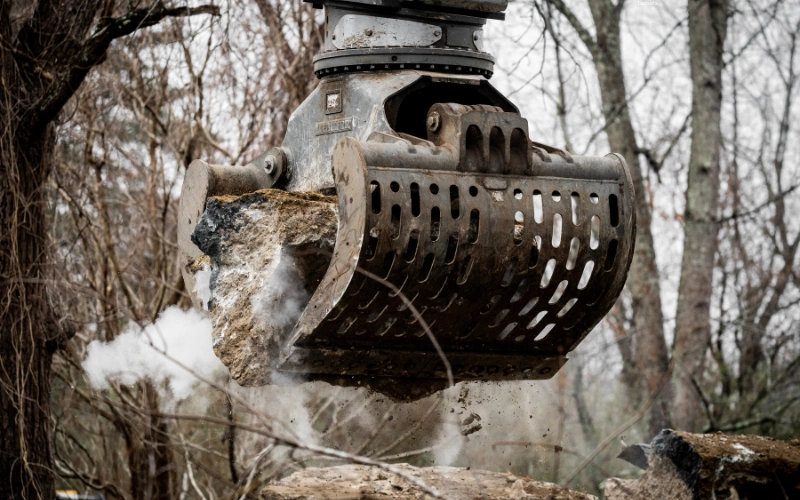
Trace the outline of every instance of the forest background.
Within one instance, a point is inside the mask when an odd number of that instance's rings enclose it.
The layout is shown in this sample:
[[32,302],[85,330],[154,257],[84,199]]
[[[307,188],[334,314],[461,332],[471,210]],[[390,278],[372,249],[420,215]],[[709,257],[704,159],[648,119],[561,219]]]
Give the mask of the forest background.
[[[637,251],[626,290],[606,320],[577,349],[564,369],[551,381],[496,384],[466,383],[413,404],[401,405],[364,390],[335,388],[321,383],[246,389],[237,386],[212,354],[208,321],[193,311],[178,268],[175,219],[182,178],[192,159],[241,165],[282,140],[289,114],[316,85],[311,60],[321,44],[320,13],[299,0],[200,3],[94,0],[24,2],[5,0],[0,5],[0,117],[0,292],[2,419],[0,426],[0,470],[10,478],[0,486],[3,498],[53,498],[53,488],[95,492],[118,499],[239,498],[254,494],[266,481],[305,466],[361,461],[448,464],[512,472],[597,493],[608,476],[634,476],[636,471],[615,458],[621,439],[648,442],[660,428],[761,434],[789,439],[800,432],[800,304],[798,195],[797,37],[800,32],[800,3],[796,0],[690,0],[686,2],[634,2],[630,0],[540,0],[511,2],[506,22],[489,21],[486,46],[498,61],[492,83],[509,97],[529,120],[532,138],[581,154],[623,153],[632,169],[637,189]],[[479,414],[482,429],[464,437],[462,423]]]

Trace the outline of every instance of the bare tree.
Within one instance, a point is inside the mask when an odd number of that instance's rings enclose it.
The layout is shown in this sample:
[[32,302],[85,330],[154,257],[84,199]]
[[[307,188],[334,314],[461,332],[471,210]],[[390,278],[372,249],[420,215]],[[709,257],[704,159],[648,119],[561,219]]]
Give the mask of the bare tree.
[[93,67],[102,62],[112,41],[170,17],[217,13],[216,7],[170,7],[159,1],[141,8],[117,9],[115,2],[95,0],[69,1],[42,1],[33,5],[5,0],[0,5],[0,70],[2,77],[0,164],[0,246],[2,254],[0,261],[0,321],[3,325],[0,355],[3,423],[0,432],[0,468],[5,478],[0,484],[0,497],[54,498],[53,463],[50,440],[50,389],[51,357],[54,351],[64,345],[71,332],[50,305],[46,285],[48,259],[45,184],[53,168],[55,140],[54,121]]
[[673,414],[674,423],[677,428],[693,431],[698,427],[698,419],[701,414],[701,400],[695,388],[703,373],[707,347],[711,334],[711,301],[719,222],[718,213],[720,182],[721,121],[723,56],[729,12],[727,0],[693,0],[688,3],[689,46],[692,86],[692,130],[684,222],[684,243],[675,330],[675,396]]
[[[659,276],[651,227],[652,217],[647,186],[639,160],[640,151],[629,110],[629,97],[622,65],[622,49],[620,35],[620,23],[625,0],[614,3],[610,0],[588,0],[595,29],[593,36],[563,0],[546,0],[567,19],[591,55],[596,70],[602,102],[602,108],[610,149],[622,155],[630,168],[636,193],[637,237],[635,252],[627,284],[632,298],[633,323],[630,333],[632,348],[621,348],[624,363],[640,376],[626,377],[634,398],[646,391],[653,391],[668,368],[669,355],[664,335],[664,321],[661,303]],[[670,425],[670,420],[663,410],[663,404],[653,404],[650,419],[650,430],[653,434]],[[668,398],[666,390],[663,397]]]

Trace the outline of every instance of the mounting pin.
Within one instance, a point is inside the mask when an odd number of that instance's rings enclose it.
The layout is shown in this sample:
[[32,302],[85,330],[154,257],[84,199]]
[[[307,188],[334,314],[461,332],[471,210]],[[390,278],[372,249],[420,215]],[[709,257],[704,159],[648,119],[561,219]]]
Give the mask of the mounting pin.
[[439,113],[434,111],[428,116],[427,121],[427,126],[430,131],[435,132],[439,129],[440,123],[440,117]]

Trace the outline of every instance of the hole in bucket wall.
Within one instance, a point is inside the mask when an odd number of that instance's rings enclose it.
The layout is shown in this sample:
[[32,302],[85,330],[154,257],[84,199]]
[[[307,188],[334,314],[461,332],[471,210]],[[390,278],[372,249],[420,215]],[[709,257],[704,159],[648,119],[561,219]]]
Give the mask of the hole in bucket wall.
[[472,209],[470,213],[470,219],[468,233],[468,243],[477,243],[480,227],[480,212],[476,209]]
[[381,210],[381,195],[380,184],[376,181],[371,181],[370,185],[371,195],[371,209],[374,214],[379,214]]
[[391,317],[386,320],[382,326],[376,331],[375,335],[377,336],[381,336],[387,333],[391,326],[396,322],[396,318],[392,317]]
[[368,299],[365,303],[360,304],[358,307],[359,310],[364,310],[371,306],[374,301],[381,295],[381,291],[376,291],[374,295]]
[[394,181],[393,180],[390,184],[390,188],[393,192],[397,192],[400,190],[400,186],[398,182]]
[[477,320],[471,320],[462,328],[457,336],[458,339],[463,339],[469,337],[479,324]]
[[519,128],[515,128],[512,132],[510,141],[511,165],[527,165],[529,160],[528,155],[528,140],[524,131]]
[[460,215],[459,189],[456,185],[451,185],[449,190],[450,196],[451,215],[453,219],[457,219]]
[[534,221],[537,223],[543,223],[543,203],[541,191],[535,190],[533,194],[534,216]]
[[580,218],[580,198],[578,192],[573,192],[570,197],[571,203],[571,207],[572,221],[573,225],[579,225],[581,221]]
[[554,214],[553,223],[552,246],[556,248],[560,246],[562,234],[562,217],[560,213]]
[[439,237],[441,217],[440,210],[438,207],[433,207],[431,210],[431,230],[430,237],[431,241],[437,241]]
[[515,214],[515,222],[513,236],[513,241],[516,246],[522,243],[522,236],[524,229],[524,213],[518,210]]
[[539,341],[544,340],[547,335],[552,331],[556,324],[552,323],[547,325],[543,328],[541,332],[538,333],[534,339],[534,341]]
[[400,205],[393,205],[391,214],[390,239],[396,239],[400,236],[401,220],[400,222],[401,214],[401,209]]
[[544,273],[541,280],[540,287],[543,288],[547,287],[550,283],[556,266],[556,261],[553,257],[547,262]]
[[562,280],[557,287],[553,295],[548,302],[550,304],[554,304],[558,302],[561,298],[568,285],[568,280]]
[[535,297],[529,300],[529,301],[523,308],[519,313],[519,316],[524,316],[528,314],[538,302],[538,297]]
[[513,279],[516,274],[518,263],[518,258],[514,257],[510,261],[503,278],[501,282],[501,287],[505,287],[509,286]]
[[599,244],[600,226],[600,219],[597,215],[591,217],[590,238],[590,248],[594,250],[598,248]]
[[585,265],[581,277],[577,286],[578,289],[583,289],[587,286],[592,274],[593,269],[595,264],[594,261],[589,260]]
[[480,129],[475,125],[469,125],[466,135],[466,151],[465,166],[467,171],[484,171],[483,153],[484,145],[483,135]]
[[542,320],[547,314],[547,311],[540,311],[534,318],[526,327],[528,330],[535,328]]
[[562,317],[574,306],[577,301],[577,298],[571,298],[565,305],[557,314],[557,317]]
[[472,266],[473,261],[472,256],[467,256],[463,262],[460,270],[458,279],[457,280],[457,284],[460,285],[464,284],[467,280],[469,276]]
[[503,330],[499,335],[497,339],[501,340],[505,339],[516,327],[518,323],[509,323]]
[[[412,295],[414,296],[407,296],[408,302],[402,301],[401,302],[399,306],[395,309],[399,312],[406,311],[404,310],[408,309],[409,303],[413,303],[419,295],[419,293],[416,293]],[[398,295],[395,294],[393,295],[389,295],[393,297]]]
[[374,310],[369,314],[367,315],[366,322],[369,323],[373,323],[379,319],[379,318],[388,307],[388,305],[384,305],[382,308]]
[[541,246],[541,240],[542,242],[541,236],[538,235],[534,237],[534,240],[530,252],[528,265],[529,269],[533,269],[537,265],[539,257],[539,250]]
[[385,279],[388,278],[391,272],[395,257],[395,251],[390,251],[384,256],[384,260],[381,266],[381,277]]
[[441,313],[447,310],[454,303],[458,297],[458,294],[454,292],[450,296],[447,301],[446,305],[441,309]]
[[451,233],[448,239],[448,244],[445,257],[445,264],[452,264],[454,261],[456,256],[458,245],[459,237],[458,233],[454,232],[455,233]]
[[499,325],[505,318],[508,314],[510,310],[508,309],[502,309],[498,314],[493,320],[490,324],[489,327],[493,328]]
[[418,246],[419,236],[419,232],[416,228],[410,233],[408,242],[404,257],[407,262],[411,262],[415,259],[416,253]]
[[352,325],[356,320],[356,317],[350,316],[341,322],[336,332],[339,334],[347,333],[346,332]]
[[492,308],[499,302],[503,295],[496,295],[491,297],[489,301],[480,308],[479,313],[481,314],[486,314],[491,311]]
[[514,294],[510,300],[510,303],[516,303],[526,294],[529,289],[528,282],[527,278],[520,281]]
[[366,248],[365,255],[366,260],[372,260],[376,253],[377,248],[380,235],[380,229],[376,228],[372,228],[369,233],[369,237]]
[[413,216],[415,217],[419,216],[420,212],[420,199],[419,186],[417,183],[413,183],[410,185],[411,201],[411,211]]
[[489,168],[489,172],[502,173],[505,169],[504,155],[505,143],[505,139],[502,130],[498,127],[493,127],[490,132],[490,145]]
[[604,270],[609,271],[613,268],[617,252],[618,242],[615,238],[609,242],[607,252],[606,258],[604,264]]
[[610,224],[614,227],[618,227],[619,223],[619,217],[618,198],[614,193],[609,196],[609,208]]
[[575,266],[578,257],[580,246],[580,239],[576,237],[572,237],[570,244],[570,247],[567,261],[565,266],[567,270],[573,270]]

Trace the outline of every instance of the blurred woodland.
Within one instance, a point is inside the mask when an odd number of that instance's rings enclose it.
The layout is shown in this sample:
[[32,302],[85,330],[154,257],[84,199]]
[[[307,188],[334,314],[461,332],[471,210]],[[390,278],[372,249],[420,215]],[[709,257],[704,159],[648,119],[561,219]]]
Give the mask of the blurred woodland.
[[[145,377],[131,384],[112,379],[103,388],[91,384],[81,364],[92,341],[108,342],[155,321],[168,307],[191,308],[177,260],[176,215],[182,178],[189,163],[198,157],[220,164],[243,164],[282,140],[288,117],[316,85],[311,62],[322,41],[321,13],[300,0],[214,1],[0,0],[0,293],[2,416],[0,427],[0,498],[54,498],[54,489],[72,489],[127,500],[255,498],[264,482],[303,467],[347,462],[445,464],[506,471],[597,493],[605,477],[635,477],[635,470],[615,458],[621,442],[648,442],[661,428],[749,433],[785,438],[800,436],[800,265],[800,218],[800,138],[798,95],[800,4],[799,0],[691,0],[674,3],[621,0],[518,0],[510,3],[506,24],[492,20],[487,28],[487,47],[499,62],[492,81],[529,119],[532,137],[579,154],[621,153],[631,167],[637,192],[637,249],[625,291],[613,310],[551,381],[461,385],[412,404],[398,404],[367,390],[313,385],[241,389],[220,371],[189,373],[196,381],[190,395],[176,395],[167,380]],[[480,415],[481,429],[464,431],[472,414]]]

